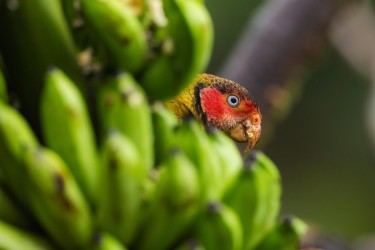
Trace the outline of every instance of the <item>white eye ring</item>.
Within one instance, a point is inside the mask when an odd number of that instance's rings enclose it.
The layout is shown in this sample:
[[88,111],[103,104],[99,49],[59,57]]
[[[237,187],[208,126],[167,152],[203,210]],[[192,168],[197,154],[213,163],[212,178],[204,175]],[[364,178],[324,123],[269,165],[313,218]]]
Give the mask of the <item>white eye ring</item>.
[[237,107],[239,104],[239,98],[235,95],[229,95],[227,98],[227,103],[232,107]]

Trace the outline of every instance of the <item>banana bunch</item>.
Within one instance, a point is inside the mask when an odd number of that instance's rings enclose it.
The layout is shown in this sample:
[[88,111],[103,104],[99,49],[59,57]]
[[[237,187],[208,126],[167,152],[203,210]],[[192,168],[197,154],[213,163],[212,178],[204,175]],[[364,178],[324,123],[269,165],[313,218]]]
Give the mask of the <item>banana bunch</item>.
[[[162,101],[175,95],[207,65],[212,45],[212,22],[202,0],[35,0],[32,5],[26,1],[8,1],[7,5],[0,3],[0,33],[4,32],[4,23],[12,24],[6,32],[9,42],[0,41],[0,53],[5,63],[1,64],[0,85],[0,249],[10,250],[27,249],[164,250],[235,250],[298,249],[299,237],[305,232],[305,225],[296,218],[278,221],[281,191],[280,176],[276,166],[262,152],[254,151],[242,156],[233,141],[220,131],[210,128],[205,130],[195,119],[179,120],[165,108]],[[56,25],[61,41],[39,32],[34,36],[31,27],[41,27],[46,21],[50,30]],[[26,78],[19,82],[23,75],[13,71],[15,58],[27,58],[21,65],[31,65]],[[76,61],[64,54],[75,50],[79,58],[89,53],[89,59],[79,68]],[[24,106],[31,103],[38,109],[30,111]],[[30,48],[27,41],[45,45]],[[27,28],[26,37],[18,38],[23,29]],[[97,70],[83,77],[88,68]],[[25,99],[25,94],[30,88],[33,92]],[[10,51],[21,54],[10,58]],[[66,60],[57,60],[61,53]],[[27,53],[34,55],[31,61]]]
[[135,74],[138,80],[147,93],[149,98],[156,99],[166,99],[174,96],[193,80],[196,74],[204,70],[210,58],[213,41],[213,27],[210,15],[203,3],[199,1],[171,0],[151,0],[135,1],[113,0],[63,0],[63,5],[69,25],[76,40],[82,50],[91,49],[93,61],[100,64],[99,68],[122,70]]

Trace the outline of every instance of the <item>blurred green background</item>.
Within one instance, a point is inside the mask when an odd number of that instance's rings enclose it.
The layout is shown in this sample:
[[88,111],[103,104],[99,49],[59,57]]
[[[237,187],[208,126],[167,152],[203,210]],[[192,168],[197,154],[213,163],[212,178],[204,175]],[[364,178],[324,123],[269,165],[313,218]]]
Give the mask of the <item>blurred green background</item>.
[[[334,47],[328,44],[316,62],[308,66],[308,77],[304,77],[302,90],[298,99],[287,117],[277,124],[273,134],[269,141],[263,145],[263,150],[275,161],[281,172],[283,180],[283,214],[293,214],[300,217],[329,235],[333,236],[346,241],[354,241],[361,236],[375,231],[375,194],[375,156],[367,126],[367,109],[371,84],[370,80],[359,75],[341,56]],[[258,8],[264,1],[242,1],[208,0],[206,2],[214,21],[215,29],[215,47],[210,66],[208,72],[219,73],[220,68],[227,59],[250,18],[257,12]],[[267,123],[266,119],[263,124]]]

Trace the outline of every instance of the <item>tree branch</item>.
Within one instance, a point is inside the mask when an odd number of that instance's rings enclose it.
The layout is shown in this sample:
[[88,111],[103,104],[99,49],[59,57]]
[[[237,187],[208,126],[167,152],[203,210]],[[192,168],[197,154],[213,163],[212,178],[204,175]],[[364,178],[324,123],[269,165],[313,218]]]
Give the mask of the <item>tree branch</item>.
[[311,57],[316,57],[317,52],[326,44],[327,32],[330,24],[339,10],[343,8],[346,4],[355,1],[347,0],[326,0],[322,1],[310,0],[279,0],[268,2],[254,19],[249,23],[245,32],[234,52],[225,65],[219,74],[224,77],[231,79],[240,83],[248,89],[256,99],[261,109],[264,116],[268,116],[270,112],[281,104],[288,106],[287,101],[281,102],[278,100],[289,93],[285,90],[287,84],[296,73],[300,71],[302,65],[311,60]]

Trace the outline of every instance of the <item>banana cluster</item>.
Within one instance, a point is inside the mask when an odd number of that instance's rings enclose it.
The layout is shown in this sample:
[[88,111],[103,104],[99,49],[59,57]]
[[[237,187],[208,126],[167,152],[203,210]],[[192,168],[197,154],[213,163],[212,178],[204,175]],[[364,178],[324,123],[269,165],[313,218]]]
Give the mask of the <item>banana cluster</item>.
[[63,0],[57,5],[58,0],[37,0],[34,8],[53,3],[65,12],[62,22],[68,24],[76,45],[85,53],[89,50],[90,58],[82,67],[91,76],[84,80],[67,72],[63,67],[50,67],[45,71],[37,104],[40,130],[32,129],[31,121],[11,104],[11,96],[20,89],[7,82],[0,71],[0,249],[15,250],[60,249],[133,250],[253,250],[293,250],[298,248],[299,238],[305,231],[305,224],[294,217],[278,221],[281,191],[280,176],[275,165],[262,152],[254,151],[242,157],[233,141],[220,131],[211,128],[205,129],[193,118],[181,122],[163,106],[163,101],[175,95],[189,83],[206,65],[210,56],[212,44],[212,22],[202,0]]
[[123,0],[63,0],[63,5],[69,24],[79,46],[83,49],[89,48],[92,53],[94,63],[100,63],[99,67],[126,71],[136,75],[139,82],[146,91],[149,98],[163,100],[174,96],[182,90],[199,73],[204,69],[208,62],[211,54],[213,39],[213,26],[209,13],[201,1],[193,0],[189,1],[181,0],[145,0],[141,1]]

